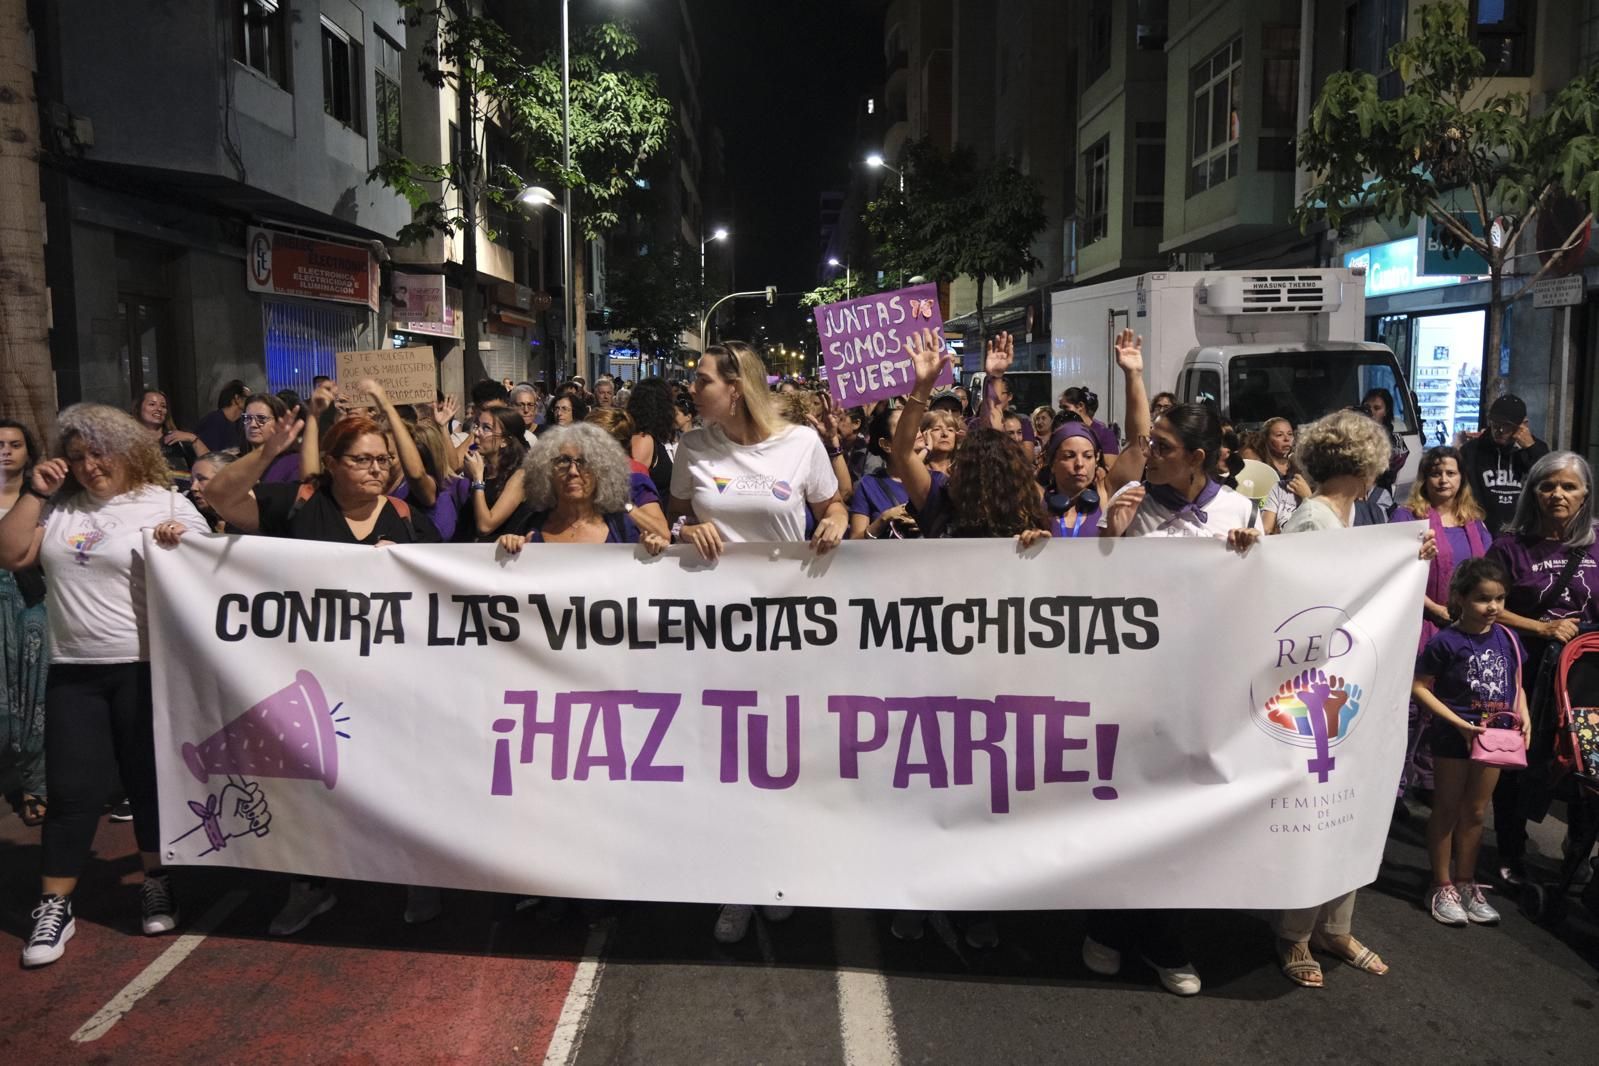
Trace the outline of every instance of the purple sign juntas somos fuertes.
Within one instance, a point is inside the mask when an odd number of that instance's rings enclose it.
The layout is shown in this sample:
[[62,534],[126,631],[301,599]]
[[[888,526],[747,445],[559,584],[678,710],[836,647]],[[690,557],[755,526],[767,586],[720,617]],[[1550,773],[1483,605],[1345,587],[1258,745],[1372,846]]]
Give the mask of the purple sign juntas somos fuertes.
[[[905,341],[910,334],[927,328],[943,346],[942,320],[936,285],[930,283],[890,292],[881,293],[816,308],[814,312],[827,379],[834,399],[844,406],[853,406],[908,394],[916,381]],[[953,384],[953,369],[945,367],[937,381],[938,386]]]

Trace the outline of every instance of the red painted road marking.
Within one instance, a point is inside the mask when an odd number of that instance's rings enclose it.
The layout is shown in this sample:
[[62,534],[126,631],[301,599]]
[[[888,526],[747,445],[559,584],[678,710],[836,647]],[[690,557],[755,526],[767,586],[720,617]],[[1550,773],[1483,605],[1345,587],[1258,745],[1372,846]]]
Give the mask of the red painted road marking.
[[[417,929],[402,923],[403,888],[340,883],[340,904],[295,940],[268,939],[263,931],[284,890],[281,878],[227,871],[177,871],[175,882],[186,915],[198,917],[236,886],[250,889],[251,898],[90,1044],[68,1040],[180,938],[138,935],[137,860],[129,827],[104,825],[77,901],[79,931],[61,962],[7,980],[7,1016],[28,1023],[0,1028],[0,1060],[13,1061],[140,1063],[155,1061],[407,1061],[536,1062],[545,1056],[582,953],[586,929],[575,919],[553,926],[531,915],[497,923],[499,901],[480,894],[445,891],[445,916]],[[37,831],[0,817],[0,888],[29,910],[37,891]],[[0,940],[0,951],[20,952],[28,913],[13,901]]]

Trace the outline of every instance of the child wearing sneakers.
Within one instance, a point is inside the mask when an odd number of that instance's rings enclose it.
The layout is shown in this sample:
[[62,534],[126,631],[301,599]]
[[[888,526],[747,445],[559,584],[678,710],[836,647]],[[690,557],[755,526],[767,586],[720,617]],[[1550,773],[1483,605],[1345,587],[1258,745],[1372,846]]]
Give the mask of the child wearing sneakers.
[[1432,918],[1446,925],[1495,924],[1500,916],[1486,900],[1476,880],[1476,864],[1485,814],[1499,777],[1499,768],[1471,760],[1472,742],[1496,714],[1511,717],[1519,724],[1524,745],[1530,735],[1530,718],[1520,682],[1520,648],[1511,631],[1497,621],[1504,608],[1508,577],[1498,563],[1486,557],[1464,561],[1454,572],[1449,589],[1449,611],[1456,621],[1429,640],[1418,661],[1413,691],[1415,702],[1438,718],[1429,736],[1434,762],[1435,793],[1427,833],[1432,882],[1427,901]]

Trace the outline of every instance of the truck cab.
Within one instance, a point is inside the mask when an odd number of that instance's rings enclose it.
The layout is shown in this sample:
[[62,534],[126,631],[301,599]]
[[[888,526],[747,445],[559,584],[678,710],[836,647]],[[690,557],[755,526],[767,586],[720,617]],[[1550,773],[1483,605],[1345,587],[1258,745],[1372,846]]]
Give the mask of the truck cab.
[[1297,427],[1336,410],[1358,406],[1369,389],[1386,388],[1394,400],[1394,429],[1409,450],[1409,459],[1396,480],[1394,495],[1401,502],[1413,483],[1423,447],[1416,405],[1404,373],[1390,348],[1364,341],[1364,272],[1339,268],[1252,271],[1162,272],[1054,293],[1052,369],[1056,394],[1071,385],[1087,385],[1101,395],[1100,420],[1125,425],[1125,400],[1110,341],[1121,328],[1130,328],[1144,337],[1145,381],[1151,394],[1170,389],[1180,401],[1212,404],[1240,430],[1254,430],[1271,417],[1286,417]]

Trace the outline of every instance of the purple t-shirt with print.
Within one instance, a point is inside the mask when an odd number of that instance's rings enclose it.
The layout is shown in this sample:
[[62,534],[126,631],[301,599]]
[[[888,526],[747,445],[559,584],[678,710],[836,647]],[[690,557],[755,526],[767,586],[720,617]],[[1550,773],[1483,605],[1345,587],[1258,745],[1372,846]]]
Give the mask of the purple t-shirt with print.
[[1503,626],[1496,624],[1483,634],[1469,634],[1454,626],[1442,629],[1431,639],[1418,659],[1416,674],[1434,677],[1433,692],[1442,703],[1470,722],[1479,723],[1483,715],[1514,709],[1519,656],[1515,641]]
[[1507,533],[1495,539],[1486,556],[1500,563],[1507,572],[1510,582],[1505,606],[1508,611],[1535,620],[1574,618],[1590,623],[1599,622],[1599,542],[1586,548],[1578,570],[1567,589],[1552,603],[1545,603],[1568,563],[1568,550],[1561,542],[1541,537],[1530,537]]

